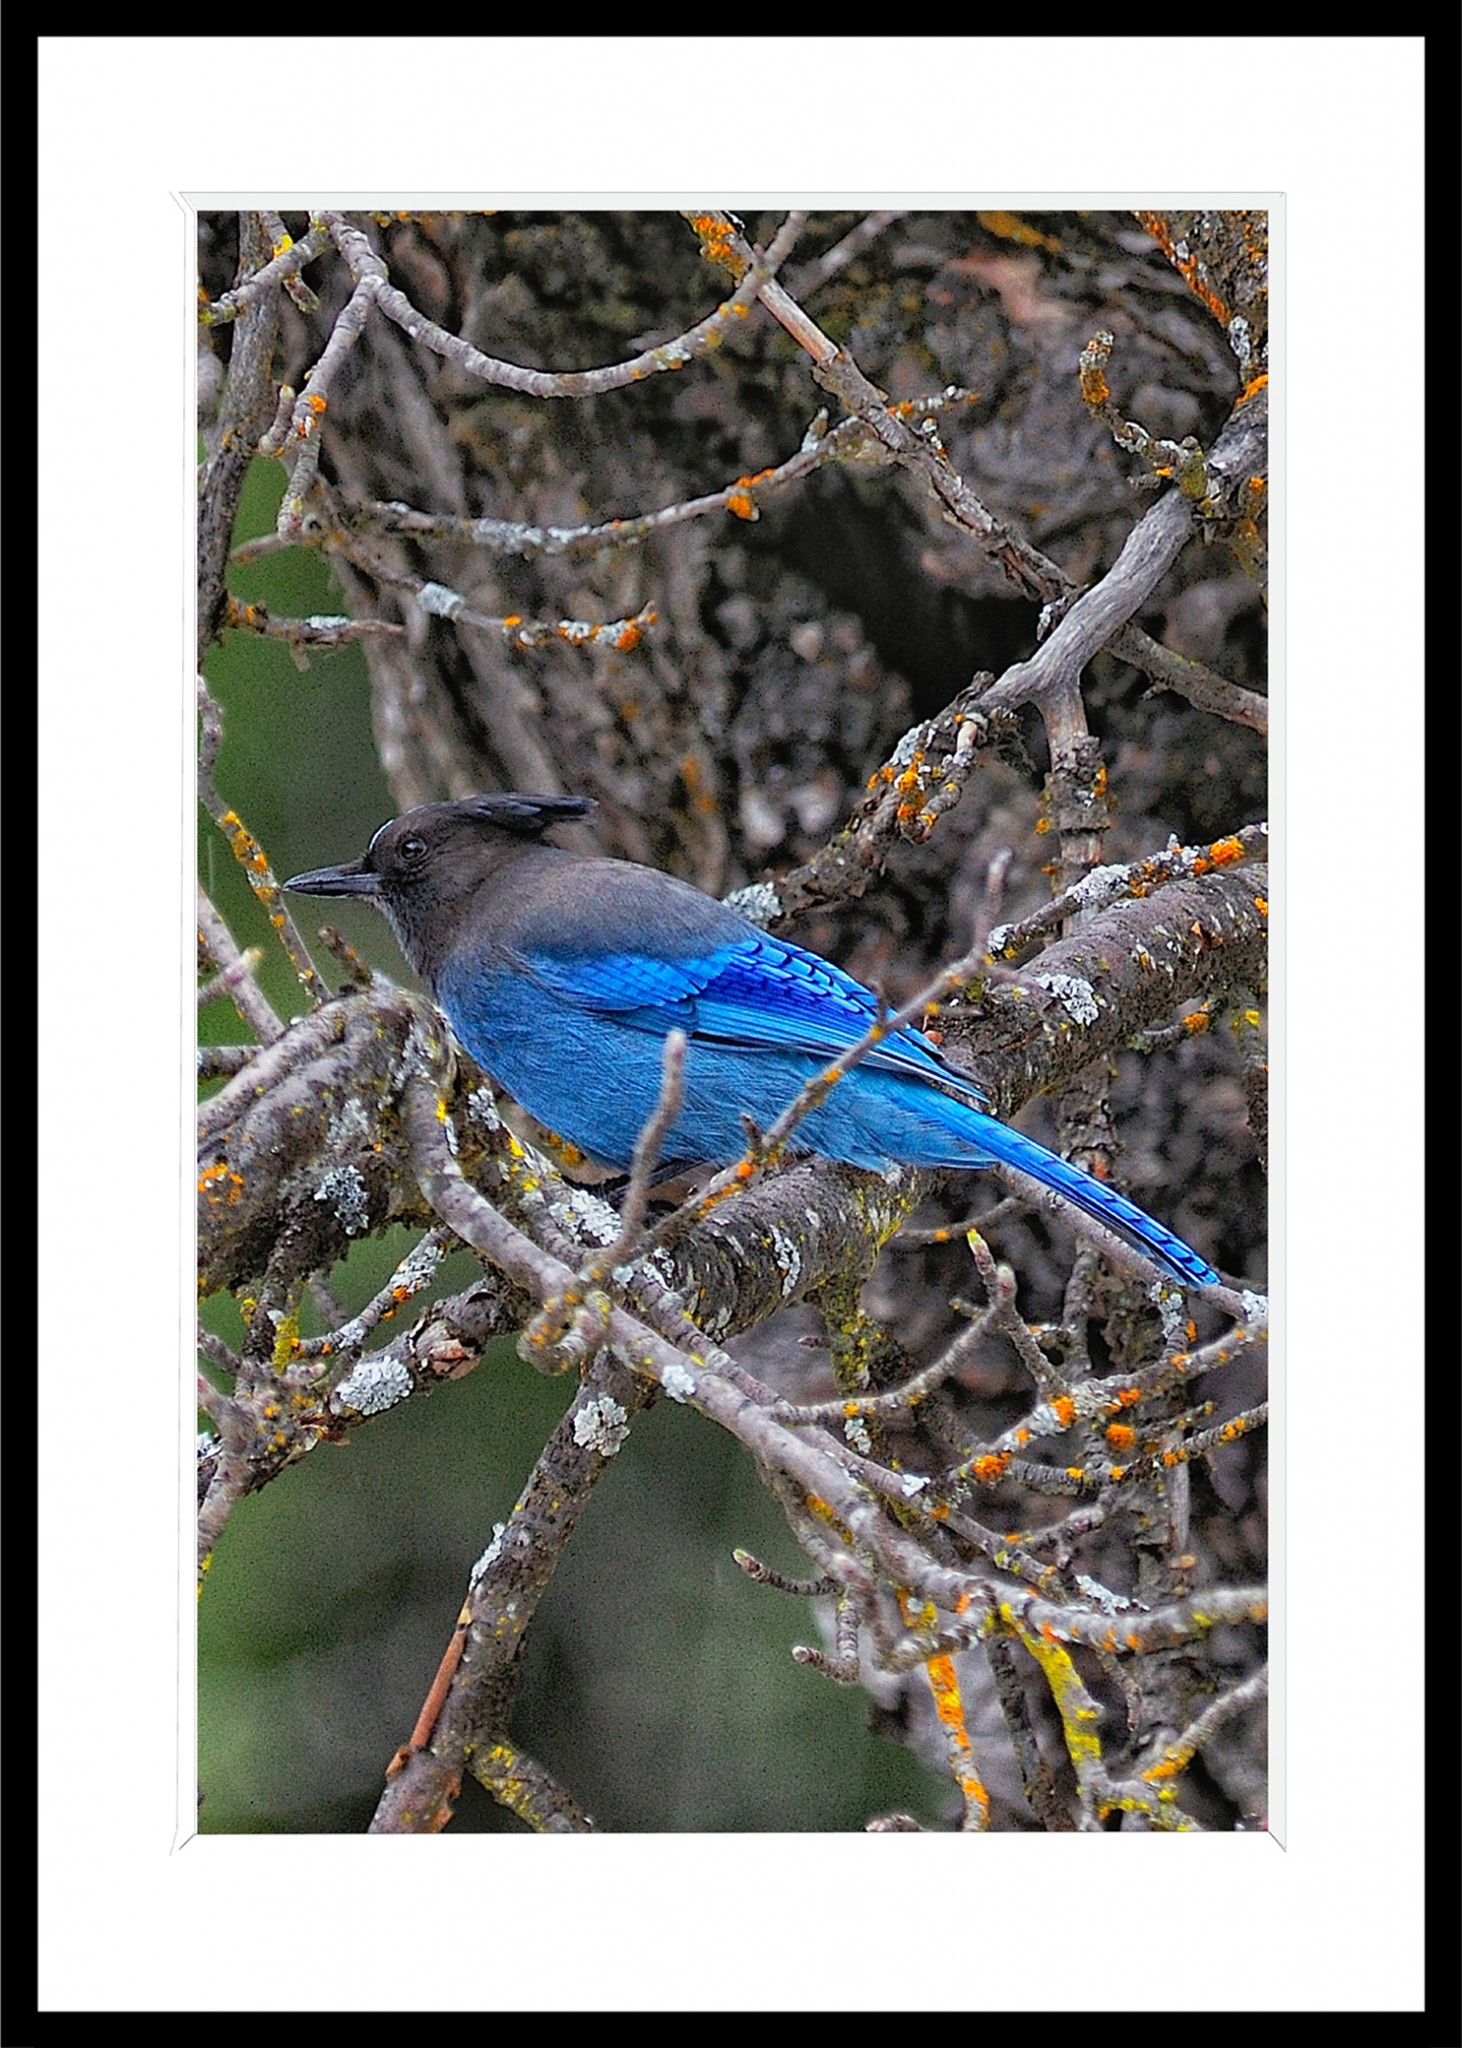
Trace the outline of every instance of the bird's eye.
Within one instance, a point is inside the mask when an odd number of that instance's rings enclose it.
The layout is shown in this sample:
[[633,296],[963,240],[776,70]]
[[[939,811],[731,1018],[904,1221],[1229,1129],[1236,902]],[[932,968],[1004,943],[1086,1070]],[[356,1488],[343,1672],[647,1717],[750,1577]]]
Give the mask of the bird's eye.
[[426,858],[427,848],[425,839],[417,835],[412,835],[402,840],[397,850],[400,862],[406,866],[417,866]]

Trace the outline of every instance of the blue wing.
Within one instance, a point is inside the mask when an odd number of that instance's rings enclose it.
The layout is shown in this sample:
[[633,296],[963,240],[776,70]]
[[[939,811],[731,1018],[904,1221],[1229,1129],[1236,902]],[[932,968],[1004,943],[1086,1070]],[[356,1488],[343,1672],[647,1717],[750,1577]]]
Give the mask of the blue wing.
[[[537,948],[519,954],[523,967],[557,999],[580,1009],[608,1014],[661,1037],[677,1026],[691,1039],[750,1049],[796,1052],[831,1061],[857,1042],[878,1019],[878,1000],[870,990],[831,963],[788,942],[748,929],[744,937],[710,951],[673,956],[577,951],[571,957]],[[865,1069],[896,1073],[949,1088],[978,1104],[987,1099],[972,1079],[950,1067],[922,1035],[906,1025],[870,1051],[862,1063]]]

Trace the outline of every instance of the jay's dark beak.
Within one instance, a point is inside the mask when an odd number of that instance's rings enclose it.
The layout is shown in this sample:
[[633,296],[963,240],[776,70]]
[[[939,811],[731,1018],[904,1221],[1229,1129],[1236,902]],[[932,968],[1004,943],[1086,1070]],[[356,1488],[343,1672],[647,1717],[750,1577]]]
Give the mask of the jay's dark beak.
[[364,856],[352,862],[306,872],[286,881],[283,886],[290,891],[327,897],[342,896],[376,897],[380,890],[381,877],[367,866]]

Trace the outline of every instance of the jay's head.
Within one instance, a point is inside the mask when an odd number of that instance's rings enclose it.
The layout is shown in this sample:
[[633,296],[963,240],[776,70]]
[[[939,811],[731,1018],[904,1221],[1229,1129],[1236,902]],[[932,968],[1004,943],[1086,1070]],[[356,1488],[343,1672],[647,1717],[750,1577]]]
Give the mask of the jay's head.
[[293,892],[327,897],[346,896],[370,899],[386,915],[407,957],[419,968],[431,948],[432,929],[443,919],[459,918],[483,887],[539,840],[551,826],[584,818],[595,808],[594,800],[579,796],[553,796],[508,792],[416,807],[378,828],[364,854],[352,862],[302,873],[283,885]]

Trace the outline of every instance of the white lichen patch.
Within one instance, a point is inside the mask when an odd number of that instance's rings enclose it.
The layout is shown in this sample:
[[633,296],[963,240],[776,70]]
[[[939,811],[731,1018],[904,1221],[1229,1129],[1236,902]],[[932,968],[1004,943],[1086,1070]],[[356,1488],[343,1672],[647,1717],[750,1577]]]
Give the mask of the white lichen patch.
[[368,1192],[362,1174],[353,1166],[339,1166],[326,1171],[315,1191],[314,1200],[329,1205],[347,1236],[352,1237],[363,1234],[369,1229],[369,1211]]
[[465,607],[465,599],[460,593],[435,581],[423,584],[417,594],[416,601],[420,609],[432,616],[450,618]]
[[556,1191],[547,1206],[555,1221],[570,1234],[601,1245],[614,1245],[620,1234],[620,1218],[610,1205],[589,1189],[563,1182],[561,1195]]
[[1070,887],[1069,895],[1082,909],[1092,910],[1102,907],[1127,893],[1131,880],[1130,870],[1124,866],[1110,864],[1094,868]]
[[582,1447],[590,1448],[605,1458],[613,1457],[621,1447],[629,1434],[627,1412],[609,1395],[599,1395],[587,1401],[574,1417],[573,1431],[575,1442]]
[[1031,981],[1048,991],[1075,1022],[1086,1026],[1095,1022],[1099,1014],[1099,1002],[1091,983],[1084,978],[1062,973],[1044,974],[1030,975]]
[[764,929],[781,913],[780,895],[772,884],[759,883],[736,890],[725,898],[726,904],[751,922]]
[[672,1399],[680,1403],[689,1402],[695,1394],[696,1382],[692,1373],[678,1363],[670,1363],[662,1373],[660,1383],[665,1393]]
[[506,1524],[499,1522],[494,1524],[492,1540],[470,1569],[469,1578],[469,1586],[474,1587],[497,1560],[502,1550],[502,1541],[506,1531]]
[[778,1268],[782,1275],[781,1289],[784,1299],[792,1299],[800,1282],[803,1270],[802,1256],[795,1240],[778,1225],[773,1225],[769,1230]]
[[411,1376],[406,1367],[397,1360],[385,1357],[371,1357],[361,1361],[339,1383],[331,1396],[330,1407],[332,1413],[371,1416],[381,1413],[407,1398],[412,1390]]
[[1185,1337],[1188,1317],[1185,1299],[1181,1293],[1174,1290],[1170,1282],[1155,1282],[1147,1292],[1157,1308],[1165,1341],[1171,1346],[1179,1346]]

